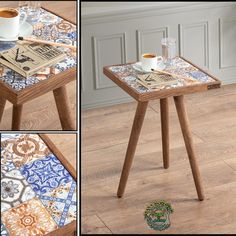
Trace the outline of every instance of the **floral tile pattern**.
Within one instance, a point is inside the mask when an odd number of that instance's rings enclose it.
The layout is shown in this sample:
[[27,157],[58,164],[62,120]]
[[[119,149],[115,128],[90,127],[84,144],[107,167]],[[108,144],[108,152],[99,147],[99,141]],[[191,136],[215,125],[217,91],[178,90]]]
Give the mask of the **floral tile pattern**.
[[4,174],[1,178],[1,212],[3,212],[12,207],[14,207],[28,200],[32,199],[35,195],[34,191],[32,190],[30,186],[21,174],[19,170],[16,169]]
[[22,175],[26,178],[27,182],[31,184],[32,189],[38,194],[43,194],[47,192],[52,189],[54,189],[58,187],[63,184],[65,184],[73,180],[69,173],[57,158],[52,154],[50,154],[50,155],[43,159],[37,160],[28,164],[24,165],[20,170]]
[[13,163],[16,168],[19,168],[25,164],[29,163],[40,158],[47,156],[50,152],[48,148],[41,138],[36,134],[26,134],[20,136],[16,139],[12,139],[6,140],[1,143],[1,145],[3,149],[2,155],[3,161],[7,163],[7,160],[12,160]]
[[[38,9],[39,17],[34,20],[30,18],[26,20],[33,26],[33,37],[49,41],[63,43],[71,45],[76,45],[77,37],[76,26],[49,12],[43,9]],[[34,75],[27,78],[22,76],[10,69],[1,64],[0,65],[0,80],[15,90],[19,91],[35,84],[36,84],[42,80],[48,79],[52,76],[68,69],[76,66],[77,62],[75,53],[69,49],[61,48],[60,49],[66,53],[68,57],[62,61],[53,66],[46,68],[41,71],[39,71]],[[15,46],[15,42],[0,42],[0,51],[6,50],[10,48]],[[24,9],[21,10],[24,11]]]
[[59,227],[62,227],[76,220],[76,183],[70,174],[56,157],[50,151],[39,135],[23,134],[2,134],[1,137],[1,236],[38,236],[45,235]]
[[39,196],[40,200],[50,213],[57,224],[61,227],[71,222],[76,219],[76,185],[75,181],[71,181],[73,182],[68,183],[50,191],[44,194]]
[[1,221],[1,236],[9,236],[8,232],[7,232],[5,227],[4,224],[3,225]]
[[2,213],[2,220],[7,230],[11,236],[20,236],[18,235],[31,236],[35,235],[39,236],[44,235],[57,229],[58,227],[50,215],[40,201],[36,198],[35,198],[25,202],[18,206]]
[[156,90],[168,89],[197,84],[204,83],[214,82],[216,80],[211,77],[181,58],[177,57],[176,57],[171,65],[167,65],[164,71],[178,75],[184,77],[182,78],[177,80],[177,82],[171,85],[169,85],[163,86],[157,89],[152,89],[144,87],[143,85],[139,83],[139,81],[137,77],[138,74],[143,74],[145,73],[138,70],[136,70],[136,63],[132,64],[123,65],[117,66],[113,66],[109,67],[109,71],[110,70],[121,80],[125,82],[129,86],[135,90],[139,93],[145,93],[150,92]]

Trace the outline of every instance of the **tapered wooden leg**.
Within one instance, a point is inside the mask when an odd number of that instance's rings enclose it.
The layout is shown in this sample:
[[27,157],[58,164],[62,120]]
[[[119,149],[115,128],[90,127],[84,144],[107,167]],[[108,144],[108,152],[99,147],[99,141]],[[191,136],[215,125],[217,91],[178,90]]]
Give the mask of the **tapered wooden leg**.
[[137,107],[134,119],[131,133],[128,146],[127,149],[125,159],[121,176],[117,194],[118,197],[122,197],[124,193],[127,181],[131,167],[135,152],[138,140],[142,126],[146,111],[148,103],[149,102],[139,102],[137,106]]
[[23,106],[22,104],[20,105],[13,105],[12,121],[12,130],[20,130],[20,126],[21,122],[22,110]]
[[174,97],[175,104],[177,111],[181,128],[182,130],[183,136],[191,167],[194,180],[199,200],[204,200],[204,195],[202,183],[199,169],[194,151],[193,145],[193,141],[190,129],[189,122],[185,106],[184,99],[183,95],[179,96]]
[[61,124],[63,130],[75,130],[72,119],[71,114],[70,105],[65,86],[61,86],[63,87],[58,88],[53,91],[56,104],[60,120]]
[[6,101],[7,100],[2,97],[0,97],[0,124],[2,119],[2,118],[5,106],[6,102]]
[[165,169],[167,169],[169,166],[169,113],[168,98],[162,98],[164,99],[160,99],[160,104],[161,122],[162,138],[162,142],[163,160],[163,164]]

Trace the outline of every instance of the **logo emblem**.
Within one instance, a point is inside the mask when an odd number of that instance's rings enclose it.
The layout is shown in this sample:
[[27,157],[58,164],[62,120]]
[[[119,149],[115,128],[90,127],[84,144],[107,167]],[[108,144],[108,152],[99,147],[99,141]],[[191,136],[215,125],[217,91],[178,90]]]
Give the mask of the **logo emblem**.
[[156,201],[151,203],[146,209],[144,213],[144,217],[148,224],[150,228],[161,231],[166,229],[170,227],[171,224],[169,215],[174,211],[170,203],[164,202],[166,201],[160,200],[162,201]]

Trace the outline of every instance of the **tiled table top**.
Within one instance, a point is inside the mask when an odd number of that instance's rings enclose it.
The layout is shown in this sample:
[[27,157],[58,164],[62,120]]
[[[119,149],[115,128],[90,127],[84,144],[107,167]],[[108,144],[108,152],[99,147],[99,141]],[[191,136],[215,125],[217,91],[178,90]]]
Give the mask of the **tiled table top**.
[[6,135],[2,134],[1,143],[1,235],[8,235],[13,236],[22,235],[26,236],[37,235],[39,236],[44,235],[68,224],[76,219],[76,183],[70,174],[54,154],[50,152],[48,148],[41,138],[36,134],[33,135],[29,134]]
[[[64,43],[72,45],[76,45],[77,35],[76,26],[61,18],[41,8],[39,14],[39,19],[33,21],[29,19],[26,20],[33,26],[33,37],[49,41]],[[63,71],[76,66],[76,57],[75,53],[68,49],[61,48],[61,50],[64,50],[68,57],[62,61],[53,66],[49,68],[44,69],[33,76],[26,78],[18,74],[12,70],[4,66],[0,62],[0,80],[12,88],[16,91],[20,91],[39,82],[43,80],[49,79],[53,75],[58,74]],[[5,50],[15,45],[17,42],[0,42],[0,51]]]
[[128,89],[128,91],[131,91],[135,98],[137,98],[148,95],[152,93],[157,95],[162,93],[168,90],[178,89],[192,87],[196,86],[196,87],[213,84],[220,85],[220,82],[215,78],[204,71],[200,69],[186,60],[180,57],[176,57],[173,61],[172,65],[166,65],[164,71],[172,73],[183,77],[178,79],[175,84],[169,85],[164,85],[154,90],[148,88],[143,86],[139,81],[137,77],[138,74],[146,74],[138,69],[137,63],[135,63],[120,65],[108,66],[104,67],[104,73],[111,79],[124,89]]

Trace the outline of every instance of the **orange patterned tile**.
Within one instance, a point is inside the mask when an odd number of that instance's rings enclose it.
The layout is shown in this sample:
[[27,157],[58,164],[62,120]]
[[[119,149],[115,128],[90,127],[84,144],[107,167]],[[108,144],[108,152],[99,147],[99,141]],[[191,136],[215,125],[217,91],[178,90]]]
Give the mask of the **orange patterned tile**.
[[47,234],[57,229],[58,227],[50,215],[39,200],[37,198],[33,198],[33,199],[26,202],[16,207],[2,213],[2,221],[10,235],[13,236],[17,236],[21,235],[28,236],[42,236]]

